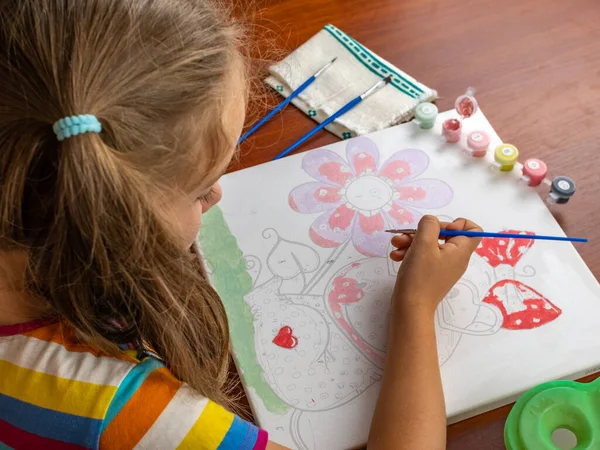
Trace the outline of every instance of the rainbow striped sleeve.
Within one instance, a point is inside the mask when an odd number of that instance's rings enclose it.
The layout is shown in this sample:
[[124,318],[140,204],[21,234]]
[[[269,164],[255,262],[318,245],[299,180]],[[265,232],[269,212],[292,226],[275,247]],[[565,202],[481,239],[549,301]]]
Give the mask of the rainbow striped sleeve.
[[122,360],[105,355],[96,349],[65,341],[70,335],[70,329],[64,329],[60,323],[47,325],[42,321],[21,326],[0,327],[0,449],[82,449],[97,448],[98,437],[105,414],[121,382],[136,365],[135,361]]
[[107,413],[100,440],[100,448],[113,449],[146,449],[144,448],[211,450],[265,450],[268,439],[267,433],[227,411],[222,407],[198,394],[185,384],[179,381],[155,359],[147,359],[130,372],[119,388]]
[[78,450],[93,449],[110,450],[153,449],[168,450],[183,449],[206,450],[265,450],[268,438],[267,433],[244,421],[199,394],[173,376],[159,360],[151,357],[140,361],[123,353],[119,358],[109,355],[78,340],[73,329],[60,322],[37,321],[16,326],[0,326],[0,450]]

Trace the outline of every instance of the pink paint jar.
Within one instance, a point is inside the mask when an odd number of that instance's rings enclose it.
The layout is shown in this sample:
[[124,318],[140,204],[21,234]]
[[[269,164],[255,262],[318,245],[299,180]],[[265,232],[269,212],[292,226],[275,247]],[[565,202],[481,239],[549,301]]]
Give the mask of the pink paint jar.
[[455,108],[459,115],[464,119],[469,118],[475,114],[478,110],[478,103],[474,96],[475,94],[475,88],[469,87],[464,95],[458,97],[455,102]]
[[486,132],[482,131],[472,131],[467,137],[467,145],[473,157],[483,157],[486,155],[488,148],[490,144],[490,137]]
[[451,143],[455,143],[459,141],[461,137],[462,125],[460,121],[456,119],[448,119],[442,123],[442,136],[444,136],[447,142]]
[[541,160],[532,158],[525,161],[523,165],[522,172],[523,174],[522,178],[529,186],[534,187],[540,185],[546,176],[547,172],[547,167],[545,163]]

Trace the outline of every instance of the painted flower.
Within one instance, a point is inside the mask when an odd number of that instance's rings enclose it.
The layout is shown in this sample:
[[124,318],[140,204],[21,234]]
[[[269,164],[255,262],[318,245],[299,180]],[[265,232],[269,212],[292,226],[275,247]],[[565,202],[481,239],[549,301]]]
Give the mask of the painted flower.
[[350,132],[344,132],[343,131],[342,136],[344,140],[352,138],[352,133]]
[[310,109],[309,111],[308,109],[308,115],[311,117],[315,117],[317,114],[318,113],[314,110]]
[[296,187],[289,195],[289,204],[297,212],[311,214],[320,213],[310,228],[311,239],[319,246],[331,248],[339,246],[350,238],[358,251],[367,256],[383,256],[387,253],[390,237],[384,230],[391,227],[415,228],[422,214],[419,209],[435,209],[447,205],[453,197],[452,189],[445,183],[436,179],[417,179],[428,167],[429,159],[426,153],[417,149],[405,149],[397,152],[380,166],[378,148],[374,142],[364,136],[348,141],[346,148],[346,160],[331,150],[319,149],[307,153],[303,159],[302,168],[316,180]]

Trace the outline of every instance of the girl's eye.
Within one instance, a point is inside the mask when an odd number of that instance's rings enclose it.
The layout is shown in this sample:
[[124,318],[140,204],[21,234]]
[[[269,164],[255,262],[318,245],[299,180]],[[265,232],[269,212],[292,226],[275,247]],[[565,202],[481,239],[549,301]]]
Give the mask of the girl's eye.
[[209,192],[206,194],[202,196],[197,198],[197,200],[203,203],[210,203],[214,198],[215,192],[214,188],[211,188]]

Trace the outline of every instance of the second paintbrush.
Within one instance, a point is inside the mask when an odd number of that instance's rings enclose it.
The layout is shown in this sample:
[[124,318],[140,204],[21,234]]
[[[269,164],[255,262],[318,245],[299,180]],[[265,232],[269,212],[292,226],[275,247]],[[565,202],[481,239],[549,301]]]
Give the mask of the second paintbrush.
[[349,102],[301,138],[273,159],[277,160],[285,156],[294,150],[315,134],[335,120],[352,109],[369,96],[386,86],[391,80],[391,76],[387,76],[365,92]]
[[239,139],[238,144],[240,144],[261,127],[272,118],[280,111],[284,108],[293,100],[301,94],[305,90],[337,60],[337,56],[320,69],[303,83],[267,115],[255,125]]

